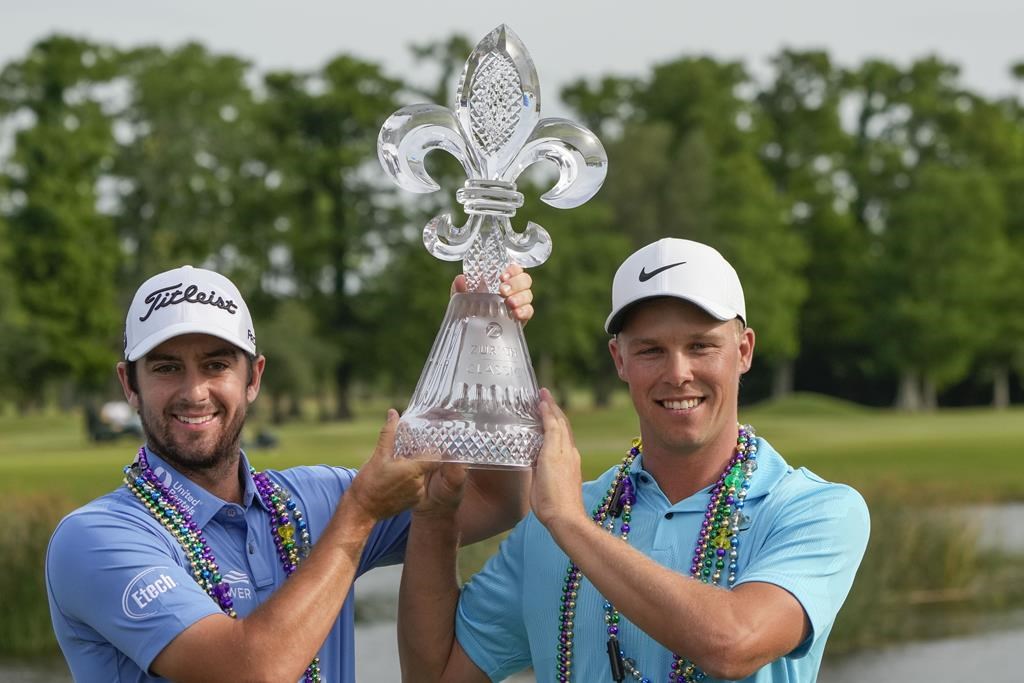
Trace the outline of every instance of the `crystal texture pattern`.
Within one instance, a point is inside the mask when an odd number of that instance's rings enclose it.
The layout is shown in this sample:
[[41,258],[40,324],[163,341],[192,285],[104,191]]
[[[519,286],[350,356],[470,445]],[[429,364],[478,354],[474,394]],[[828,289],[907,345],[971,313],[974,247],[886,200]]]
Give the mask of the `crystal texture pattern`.
[[574,208],[591,198],[600,188],[607,172],[607,155],[595,134],[570,120],[540,117],[540,89],[535,67],[521,40],[504,24],[485,36],[467,59],[458,88],[454,111],[436,104],[415,104],[398,109],[383,125],[378,138],[378,157],[385,171],[400,188],[421,194],[441,189],[425,169],[425,156],[435,149],[444,150],[459,160],[467,179],[455,195],[468,219],[458,226],[449,214],[437,215],[424,226],[423,241],[428,251],[440,260],[462,261],[469,292],[454,295],[412,398],[396,433],[396,452],[402,456],[462,462],[479,467],[531,467],[544,438],[537,408],[538,390],[521,324],[510,316],[498,292],[501,274],[513,262],[527,268],[545,263],[551,252],[551,239],[546,229],[530,221],[522,232],[514,231],[511,220],[524,202],[515,182],[526,168],[544,159],[555,164],[559,179],[540,199],[557,208]]

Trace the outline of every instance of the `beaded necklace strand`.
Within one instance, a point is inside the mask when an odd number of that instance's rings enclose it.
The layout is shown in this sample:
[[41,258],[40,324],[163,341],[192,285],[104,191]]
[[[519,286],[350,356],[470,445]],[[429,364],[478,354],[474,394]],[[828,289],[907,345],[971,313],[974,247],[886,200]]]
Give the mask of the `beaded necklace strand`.
[[[739,543],[738,533],[751,476],[756,469],[757,444],[753,428],[748,425],[738,426],[736,451],[710,491],[710,498],[696,543],[689,575],[703,583],[720,585],[725,569],[729,589],[735,584]],[[595,523],[614,535],[615,518],[621,518],[618,536],[628,543],[632,507],[636,501],[636,495],[629,473],[630,466],[642,452],[642,441],[634,438],[630,449],[620,465],[604,497],[591,516]],[[573,640],[576,603],[583,575],[578,566],[570,560],[563,585],[559,616],[559,640],[557,650],[555,679],[560,683],[572,681]],[[618,642],[620,614],[610,601],[604,600],[603,607],[608,638],[607,647],[613,681],[622,682],[627,674],[640,683],[652,683],[636,666],[635,660],[626,657]],[[672,683],[695,683],[705,679],[706,674],[687,659],[674,653],[668,679]]]
[[[124,481],[127,487],[155,518],[178,541],[185,553],[194,579],[229,617],[237,618],[230,592],[230,584],[223,579],[213,553],[200,528],[175,493],[162,483],[150,467],[143,447],[139,451],[136,462],[124,468]],[[311,546],[308,528],[301,512],[288,493],[265,474],[250,468],[257,492],[266,507],[271,511],[269,523],[279,559],[287,578],[295,571],[300,561],[308,555]],[[304,683],[321,683],[320,661],[317,655],[304,672]]]

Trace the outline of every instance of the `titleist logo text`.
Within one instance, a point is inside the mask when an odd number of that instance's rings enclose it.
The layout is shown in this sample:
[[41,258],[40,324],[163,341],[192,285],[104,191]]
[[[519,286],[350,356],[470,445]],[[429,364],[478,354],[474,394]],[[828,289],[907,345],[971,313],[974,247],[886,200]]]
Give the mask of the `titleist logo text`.
[[233,300],[225,299],[214,292],[200,292],[196,285],[190,285],[182,291],[182,282],[174,285],[156,290],[145,297],[144,303],[149,304],[150,308],[145,315],[138,319],[143,322],[147,320],[154,311],[173,305],[185,303],[205,304],[219,308],[233,315],[237,312],[237,305]]

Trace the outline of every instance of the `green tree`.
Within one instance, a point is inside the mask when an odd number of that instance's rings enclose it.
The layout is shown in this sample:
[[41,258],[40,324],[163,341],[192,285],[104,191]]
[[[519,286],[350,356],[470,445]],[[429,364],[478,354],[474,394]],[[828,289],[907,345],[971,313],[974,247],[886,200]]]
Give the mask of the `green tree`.
[[[26,334],[27,320],[19,305],[11,260],[12,256],[7,223],[3,216],[6,211],[0,208],[0,401],[17,400],[20,396],[20,374],[26,355],[31,353],[31,344]],[[0,187],[0,207],[10,203],[9,193]]]
[[6,214],[10,254],[8,276],[18,283],[12,308],[24,314],[18,340],[31,340],[32,352],[18,358],[18,383],[28,398],[39,398],[39,393],[54,382],[70,377],[83,391],[95,390],[108,379],[121,326],[113,287],[120,252],[110,218],[97,207],[101,200],[98,185],[112,167],[114,148],[111,120],[104,111],[103,86],[109,85],[117,74],[117,53],[108,47],[64,36],[53,36],[33,45],[25,59],[8,64],[0,74],[0,116],[17,117],[27,124],[15,134],[13,151],[3,170],[3,184],[9,190]]
[[548,187],[526,186],[527,200],[514,221],[525,223],[529,219],[544,226],[552,236],[553,250],[549,260],[533,272],[536,316],[525,331],[539,382],[555,391],[561,404],[568,405],[571,387],[589,386],[598,405],[608,404],[612,389],[619,384],[608,353],[604,322],[610,310],[612,279],[619,264],[632,251],[629,236],[614,220],[609,206],[602,199],[603,191],[585,204],[570,210],[557,209],[542,203],[538,198]]
[[582,79],[570,83],[561,90],[562,101],[574,110],[581,118],[581,123],[591,130],[603,140],[609,140],[621,133],[622,127],[626,122],[633,121],[637,113],[633,100],[636,92],[641,85],[639,80],[609,75],[605,75],[593,82]]
[[636,119],[650,122],[661,121],[671,125],[676,134],[677,143],[694,131],[701,131],[709,146],[719,158],[756,151],[763,133],[756,108],[750,100],[741,96],[741,92],[753,86],[741,62],[721,62],[709,57],[685,57],[653,67],[651,77],[635,88]]
[[[888,303],[895,264],[922,273],[905,273],[895,279],[903,285],[930,281],[933,261],[908,257],[920,243],[920,235],[929,234],[923,225],[927,220],[950,229],[947,233],[932,231],[928,248],[965,264],[959,275],[974,279],[973,267],[982,280],[1007,267],[998,249],[1005,238],[1006,173],[1020,157],[1019,135],[1007,134],[1005,108],[969,92],[959,83],[959,68],[934,56],[916,61],[904,70],[885,62],[869,61],[845,75],[844,89],[858,116],[854,144],[849,164],[856,189],[855,214],[871,243],[869,318],[889,331],[892,312]],[[880,334],[871,353],[884,368],[900,378],[896,404],[909,408],[934,405],[936,390],[965,374],[964,363],[994,364],[973,341],[958,354],[940,354],[930,368],[921,367],[920,351],[906,357],[906,368],[899,370],[893,342]],[[936,283],[937,293],[951,322],[949,334],[957,337],[974,314],[950,309],[952,302],[972,307],[972,311],[992,311],[986,295],[971,301],[957,299]],[[993,320],[975,320],[975,340],[987,336],[990,329],[1001,335],[1010,321],[1000,316]],[[961,204],[972,201],[964,187],[981,192],[974,200],[980,208],[970,217]],[[976,245],[998,245],[986,258],[978,255]],[[973,240],[971,245],[961,245],[961,239]],[[946,218],[935,214],[945,210]]]
[[386,391],[400,404],[410,396],[423,368],[447,307],[452,280],[461,272],[461,264],[441,261],[427,251],[418,235],[411,234],[401,238],[396,237],[387,249],[388,259],[374,276],[367,278],[365,287],[358,293],[365,334],[356,340],[352,351],[361,357],[361,377],[369,383]]
[[276,305],[272,314],[265,315],[257,324],[261,351],[267,357],[268,370],[263,377],[262,384],[263,392],[269,397],[272,422],[279,423],[301,415],[303,398],[316,395],[322,401],[326,389],[322,368],[329,367],[336,361],[337,350],[318,335],[316,320],[307,306],[295,299],[283,299]]
[[[993,379],[993,406],[1004,408],[1010,404],[1011,373],[1016,372],[1018,377],[1024,377],[1024,317],[1017,312],[1024,297],[1024,230],[1024,109],[1019,100],[1012,100],[1002,108],[1004,126],[992,127],[992,137],[1001,140],[1003,149],[1011,151],[1016,158],[994,170],[998,175],[1006,210],[1006,249],[999,254],[999,259],[993,266],[999,285],[986,328],[989,332],[988,341],[981,354],[982,367]],[[1020,76],[1024,81],[1024,69]]]
[[[1024,297],[1024,279],[1020,275],[1024,270],[1024,104],[1019,97],[994,102],[977,97],[971,99],[969,134],[972,146],[978,153],[987,170],[994,175],[1001,188],[1006,217],[1005,229],[1006,249],[999,253],[992,267],[999,284],[987,321],[988,341],[979,355],[980,370],[993,380],[992,404],[998,408],[1006,408],[1010,402],[1011,373],[1024,378],[1024,316],[1015,313]],[[1010,69],[1019,82],[1024,82],[1024,64],[1018,64]]]
[[[118,232],[130,258],[126,259],[122,290],[127,293],[152,274],[188,262],[217,269],[236,280],[246,295],[258,286],[264,251],[244,248],[250,232],[240,212],[240,204],[265,184],[265,167],[252,158],[257,136],[252,114],[253,96],[245,80],[250,65],[235,56],[213,54],[199,44],[189,43],[170,51],[155,47],[138,48],[124,55],[122,71],[129,85],[128,102],[118,120],[121,141],[116,168],[119,180]],[[246,262],[253,252],[261,253],[257,264]]]
[[843,92],[843,75],[825,52],[783,50],[772,59],[774,72],[772,79],[756,96],[768,130],[767,140],[760,151],[760,158],[771,177],[793,225],[810,252],[803,270],[809,294],[799,315],[800,367],[805,368],[803,381],[818,390],[838,391],[864,363],[868,325],[865,282],[869,237],[856,220],[853,211],[854,188],[847,166],[852,140],[842,125],[840,114]]
[[[752,86],[741,63],[719,62],[709,58],[683,58],[655,67],[649,78],[632,83],[633,105],[629,120],[621,122],[621,137],[607,141],[610,161],[607,195],[616,226],[629,234],[635,247],[665,236],[692,238],[715,246],[733,263],[744,282],[752,325],[758,330],[758,355],[776,372],[775,393],[787,390],[791,363],[799,351],[798,313],[807,292],[801,271],[807,252],[799,235],[794,231],[782,200],[757,157],[767,130],[755,105],[739,94]],[[577,92],[575,101],[591,108],[589,116],[609,130],[617,127],[608,122],[609,112],[623,112],[615,87],[605,92]]]
[[1001,268],[993,268],[1006,248],[1003,236],[1003,207],[998,186],[989,174],[977,168],[957,169],[931,162],[918,170],[913,185],[893,202],[889,221],[881,242],[885,250],[884,266],[879,270],[882,300],[876,322],[882,359],[901,376],[897,405],[909,409],[935,407],[937,391],[965,377],[987,337],[983,331],[991,322],[992,302],[999,292]]
[[710,223],[715,184],[714,154],[701,131],[690,132],[677,146],[675,138],[676,133],[669,124],[659,121],[640,124],[627,124],[621,137],[608,140],[609,170],[602,197],[609,203],[615,228],[627,234],[634,249],[666,236],[697,238],[698,233],[705,234]]
[[353,351],[367,332],[358,291],[376,255],[379,259],[388,232],[400,226],[396,212],[382,201],[375,149],[378,127],[397,108],[396,95],[402,84],[383,75],[378,65],[341,55],[314,74],[270,73],[264,78],[265,97],[257,114],[269,180],[266,197],[271,206],[264,220],[274,231],[263,230],[262,250],[278,256],[269,262],[266,277],[274,278],[293,295],[309,306],[317,321],[317,334],[338,350],[337,360],[325,371],[333,380],[336,401],[335,416],[344,419],[351,415],[350,390],[363,365],[361,357]]

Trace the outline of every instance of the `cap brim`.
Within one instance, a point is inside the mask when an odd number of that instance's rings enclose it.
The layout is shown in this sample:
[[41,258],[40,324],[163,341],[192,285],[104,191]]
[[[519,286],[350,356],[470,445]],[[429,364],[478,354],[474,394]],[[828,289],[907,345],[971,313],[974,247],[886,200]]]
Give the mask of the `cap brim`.
[[239,348],[244,352],[255,355],[255,348],[242,347],[237,344],[237,334],[233,334],[227,330],[211,329],[209,325],[204,326],[190,321],[167,326],[160,329],[136,344],[126,355],[126,360],[131,362],[140,359],[157,346],[169,339],[187,334],[204,334],[216,337],[224,340]]
[[741,316],[739,312],[729,308],[714,304],[700,297],[687,297],[669,293],[657,293],[651,295],[637,298],[623,304],[609,315],[605,324],[605,331],[609,334],[616,334],[621,331],[622,324],[628,311],[637,304],[653,299],[664,298],[674,298],[689,302],[700,308],[714,318],[721,321],[727,321]]

